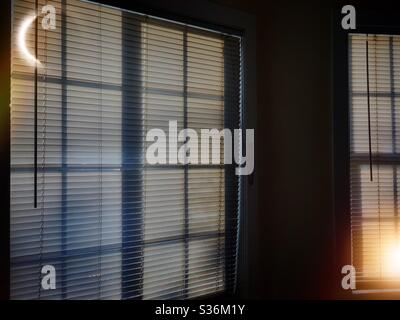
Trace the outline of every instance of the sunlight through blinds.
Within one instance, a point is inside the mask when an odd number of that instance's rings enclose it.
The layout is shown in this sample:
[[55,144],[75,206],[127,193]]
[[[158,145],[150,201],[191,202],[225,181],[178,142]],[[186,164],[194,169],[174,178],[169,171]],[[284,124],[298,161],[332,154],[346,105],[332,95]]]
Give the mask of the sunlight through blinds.
[[[11,113],[11,298],[16,299],[185,299],[233,291],[235,287],[240,198],[239,181],[233,166],[215,165],[149,165],[146,161],[146,133],[154,127],[168,132],[169,121],[176,121],[178,131],[183,128],[204,129],[241,128],[241,46],[239,37],[198,28],[84,1],[72,0],[38,1],[38,9],[49,3],[56,8],[56,29],[44,30],[41,26],[41,17],[30,26],[26,35],[27,50],[34,53],[36,45],[40,64],[36,80],[34,66],[30,65],[17,43],[19,29],[24,20],[35,12],[35,0],[15,0],[13,4],[13,31]],[[43,265],[53,265],[56,271],[56,288],[48,291],[41,287]],[[37,131],[37,164],[35,168],[34,135]],[[35,193],[34,172],[38,173]],[[37,111],[37,124],[35,128],[35,106]],[[34,26],[37,22],[37,43]],[[36,195],[37,208],[33,208]]]
[[[350,104],[351,152],[350,158],[351,194],[352,261],[357,273],[357,289],[400,289],[400,235],[399,204],[400,197],[398,189],[400,180],[400,132],[398,128],[400,124],[400,106],[399,102],[400,86],[400,37],[385,35],[370,35],[360,34],[349,36],[350,93],[349,100]],[[370,112],[368,117],[368,100]]]

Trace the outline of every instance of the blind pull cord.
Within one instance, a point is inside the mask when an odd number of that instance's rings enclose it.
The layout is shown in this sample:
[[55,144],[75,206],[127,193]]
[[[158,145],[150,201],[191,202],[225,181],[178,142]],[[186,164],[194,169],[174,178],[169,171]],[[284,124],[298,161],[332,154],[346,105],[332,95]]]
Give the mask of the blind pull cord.
[[[41,140],[42,147],[41,154],[42,152],[41,165],[41,193],[40,197],[41,207],[40,242],[39,263],[40,269],[42,266],[43,257],[44,231],[45,199],[45,184],[46,180],[45,173],[46,160],[47,140],[47,102],[46,104],[47,96],[47,54],[47,33],[45,33],[44,39],[45,41],[44,58],[44,65],[42,77],[43,84],[42,95],[43,99],[41,105],[42,109],[41,114],[42,129]],[[41,277],[42,275],[40,270],[39,275],[39,301],[41,298],[42,291],[41,288]]]
[[[38,168],[38,164],[37,160],[38,152],[37,146],[38,138],[37,130],[38,124],[38,104],[37,106],[38,100],[38,66],[36,61],[35,65],[34,74],[35,78],[34,83],[34,208],[37,208],[37,200]],[[35,56],[37,59],[38,53],[38,0],[35,0],[35,11],[36,15],[35,28]]]
[[373,181],[372,157],[371,133],[371,126],[370,105],[370,93],[369,64],[369,50],[368,39],[368,35],[367,33],[366,48],[366,63],[367,83],[367,100],[368,120],[368,134],[369,152],[369,156],[370,176],[370,181]]

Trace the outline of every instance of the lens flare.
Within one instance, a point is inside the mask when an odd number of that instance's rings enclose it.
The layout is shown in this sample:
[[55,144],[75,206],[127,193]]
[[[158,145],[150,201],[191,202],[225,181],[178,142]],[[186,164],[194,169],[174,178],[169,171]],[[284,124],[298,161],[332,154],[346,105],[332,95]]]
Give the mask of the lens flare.
[[25,57],[28,62],[33,65],[41,66],[41,62],[34,56],[30,53],[26,46],[26,35],[29,28],[37,16],[33,15],[26,18],[21,25],[18,36],[18,44],[21,52]]
[[385,270],[387,275],[391,277],[398,278],[400,278],[400,246],[393,246],[387,251],[385,259]]

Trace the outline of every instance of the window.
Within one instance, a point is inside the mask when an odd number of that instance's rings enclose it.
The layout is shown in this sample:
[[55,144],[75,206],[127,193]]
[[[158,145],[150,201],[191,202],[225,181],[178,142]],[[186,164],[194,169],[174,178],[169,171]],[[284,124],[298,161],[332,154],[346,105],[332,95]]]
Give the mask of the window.
[[399,96],[400,90],[400,37],[389,35],[354,34],[349,36],[350,86],[350,127],[351,131],[350,152],[351,225],[352,231],[352,262],[357,272],[357,289],[388,289],[399,288],[400,281],[400,222],[399,218],[400,148],[399,142],[400,112]]
[[[44,30],[39,19],[34,21],[26,34],[26,49],[33,54],[37,49],[38,69],[31,65],[18,45],[20,26],[35,10],[35,0],[14,0],[13,5],[13,35],[11,100],[11,299],[157,299],[191,298],[224,292],[231,292],[235,289],[240,197],[238,177],[233,166],[188,164],[148,165],[145,158],[147,148],[146,133],[154,127],[168,132],[170,120],[176,122],[178,131],[183,128],[204,129],[241,128],[241,46],[240,37],[194,27],[80,0],[57,0],[50,2],[56,8],[56,29]],[[56,271],[56,290],[43,290],[41,284],[43,265],[53,265]],[[39,0],[38,8],[50,3]]]

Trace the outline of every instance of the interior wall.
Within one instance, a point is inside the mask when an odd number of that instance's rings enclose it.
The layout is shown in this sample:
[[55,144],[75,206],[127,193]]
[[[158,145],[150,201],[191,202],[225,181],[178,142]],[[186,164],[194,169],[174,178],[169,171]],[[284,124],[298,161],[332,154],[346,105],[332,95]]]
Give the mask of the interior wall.
[[322,2],[298,1],[291,3],[278,2],[274,4],[262,4],[258,12],[262,12],[257,22],[258,44],[258,144],[258,177],[261,182],[258,199],[266,199],[259,202],[259,221],[265,231],[260,233],[260,268],[259,273],[263,275],[263,284],[257,288],[257,293],[262,296],[289,298],[310,297],[314,298],[325,297],[329,292],[331,276],[331,269],[333,265],[334,225],[332,199],[332,176],[331,73],[330,8]]
[[253,272],[250,296],[261,298],[324,298],[331,297],[335,272],[334,255],[334,223],[332,193],[333,189],[332,160],[331,53],[331,9],[329,1],[261,1],[219,0],[218,3],[255,14],[257,21],[257,68],[258,94],[256,148],[256,167],[255,176],[258,181],[258,204],[257,221],[259,228],[257,260]]

